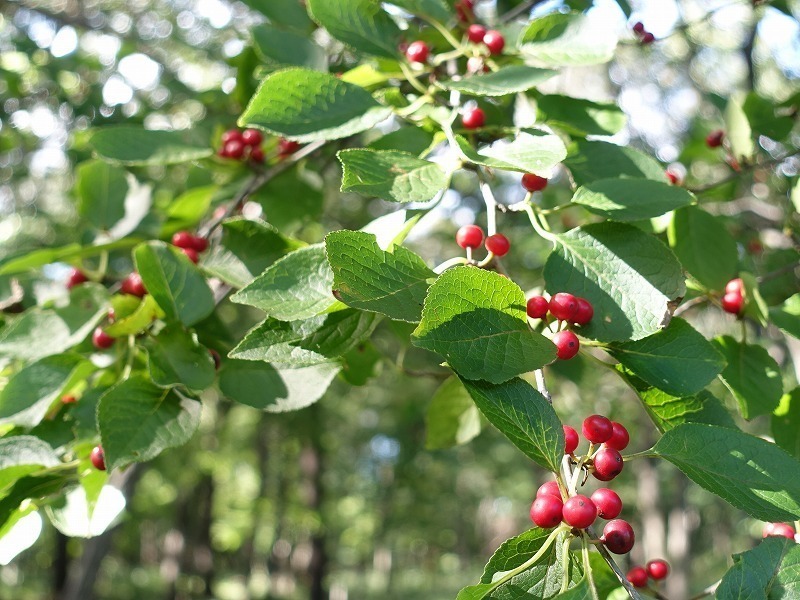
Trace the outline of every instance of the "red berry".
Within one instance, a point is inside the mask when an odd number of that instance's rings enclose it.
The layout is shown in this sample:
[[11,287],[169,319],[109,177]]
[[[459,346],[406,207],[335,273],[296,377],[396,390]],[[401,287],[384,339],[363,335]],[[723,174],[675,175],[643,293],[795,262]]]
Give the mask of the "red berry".
[[545,317],[548,311],[549,301],[542,296],[533,296],[527,301],[526,308],[528,317],[538,319]]
[[114,345],[116,339],[109,335],[98,326],[94,331],[92,337],[92,342],[95,348],[99,350],[104,350],[109,348]]
[[794,539],[795,535],[795,530],[789,525],[785,523],[767,523],[764,528],[763,533],[763,537],[769,537],[773,536],[778,537],[784,537],[790,539]]
[[193,236],[191,248],[200,253],[204,252],[208,247],[208,241],[206,238],[199,236]]
[[635,33],[640,35],[644,33],[645,29],[643,24],[642,22],[638,22],[634,24],[632,28]]
[[104,452],[102,446],[97,446],[92,449],[90,455],[90,459],[94,467],[99,470],[105,471],[106,467],[104,457]]
[[199,260],[198,252],[192,248],[181,248],[181,250],[189,259],[189,260],[195,264],[197,264]]
[[172,237],[172,244],[179,248],[193,248],[194,244],[194,236],[190,232],[186,231],[180,231],[175,233]]
[[532,173],[526,173],[522,176],[521,183],[522,185],[527,191],[532,192],[540,191],[546,188],[549,180]]
[[250,153],[250,159],[252,162],[260,164],[264,162],[265,158],[264,152],[261,147],[257,146],[252,149]]
[[503,234],[497,233],[486,238],[485,242],[485,246],[488,251],[499,257],[505,256],[508,252],[510,248],[510,242]]
[[630,439],[627,429],[621,424],[617,422],[612,422],[612,426],[613,432],[611,438],[605,442],[607,447],[620,451],[624,450],[628,446]]
[[62,404],[70,404],[74,403],[78,400],[77,399],[74,395],[69,394],[61,397],[60,401],[61,400]]
[[744,290],[744,281],[740,278],[736,278],[731,280],[726,284],[725,289],[725,293],[737,293],[742,294]]
[[582,433],[584,437],[592,443],[597,444],[607,442],[613,436],[613,426],[611,421],[607,418],[603,416],[594,414],[588,417],[583,421],[582,428]]
[[720,130],[714,130],[708,134],[705,140],[706,144],[709,148],[715,148],[721,146],[724,138],[724,131]]
[[456,243],[462,248],[478,248],[483,240],[483,231],[479,226],[473,225],[466,225],[459,229],[456,235]]
[[426,63],[430,49],[426,43],[422,41],[415,41],[409,45],[405,53],[407,58],[410,62],[421,63]]
[[485,123],[485,112],[480,108],[472,108],[465,111],[462,116],[462,123],[465,128],[470,129],[476,129],[482,127]]
[[137,272],[133,272],[124,279],[121,284],[121,293],[143,297],[147,292],[141,277]]
[[579,325],[585,325],[590,322],[594,314],[593,307],[589,301],[578,296],[577,301],[578,308],[576,314],[572,320],[573,323]]
[[642,566],[636,566],[629,570],[626,576],[627,580],[636,588],[643,588],[647,586],[648,579],[648,575],[646,571]]
[[556,319],[571,322],[576,316],[578,312],[578,302],[576,297],[569,293],[559,292],[552,296],[549,303],[549,311]]
[[620,513],[622,509],[622,502],[618,494],[612,490],[607,488],[600,488],[594,491],[590,497],[597,507],[599,517],[608,520],[616,518]]
[[554,496],[561,500],[562,498],[561,492],[557,482],[554,480],[550,480],[538,488],[536,495],[536,499],[544,495],[549,495]]
[[597,515],[597,507],[591,499],[583,495],[576,495],[571,497],[564,503],[563,510],[563,520],[571,526],[580,529],[584,529],[592,525],[596,519]]
[[65,284],[67,289],[71,289],[76,286],[88,281],[88,277],[80,270],[76,268],[72,268],[70,271]]
[[641,40],[641,44],[643,45],[647,45],[652,44],[655,40],[655,38],[653,34],[649,32],[644,32],[642,35]]
[[492,55],[497,55],[501,54],[505,45],[505,40],[503,36],[499,31],[493,30],[488,30],[483,37],[483,42],[489,50]]
[[609,551],[615,554],[626,554],[630,551],[634,545],[635,537],[633,529],[627,521],[620,519],[615,519],[608,522],[605,526],[603,530],[602,540]]
[[299,150],[301,146],[300,143],[282,138],[280,138],[278,142],[278,151],[280,155],[284,157],[292,154]]
[[563,429],[565,440],[565,454],[572,454],[577,448],[579,444],[579,437],[577,431],[572,427],[567,425],[563,425]]
[[679,185],[680,183],[680,179],[678,175],[672,171],[670,170],[666,170],[665,173],[666,176],[672,185]]
[[245,129],[241,134],[240,140],[244,145],[249,146],[257,146],[262,143],[263,139],[261,132],[255,129]]
[[474,17],[473,6],[473,0],[457,0],[454,6],[457,14],[458,20],[462,22],[467,22],[471,21]]
[[564,360],[568,360],[572,358],[578,353],[580,346],[577,336],[571,330],[562,330],[553,335],[552,341],[556,346],[556,354],[559,359]]
[[226,144],[231,141],[242,141],[242,134],[239,130],[235,129],[230,129],[223,133],[221,137],[221,143],[224,148],[225,143]]
[[245,148],[244,144],[238,140],[232,140],[224,144],[223,148],[224,156],[229,158],[236,159],[240,159],[244,156]]
[[601,481],[609,481],[619,475],[623,469],[624,462],[620,453],[616,450],[612,448],[602,447],[595,455],[593,459],[594,469],[594,476]]
[[209,352],[213,360],[215,368],[215,370],[219,370],[219,369],[221,365],[221,357],[219,353],[215,350],[213,349],[209,349]]
[[645,568],[650,577],[656,580],[661,580],[667,577],[669,573],[669,565],[664,559],[656,559],[648,562]]
[[482,42],[484,37],[487,32],[486,28],[484,26],[477,24],[473,24],[468,27],[467,32],[467,36],[470,42],[477,43]]
[[723,295],[721,300],[721,304],[724,311],[736,315],[740,314],[744,306],[744,299],[741,292],[730,292]]
[[556,497],[548,494],[545,494],[536,498],[532,504],[530,510],[530,515],[531,519],[538,527],[545,528],[552,528],[558,526],[562,520],[562,511],[565,507],[560,497]]

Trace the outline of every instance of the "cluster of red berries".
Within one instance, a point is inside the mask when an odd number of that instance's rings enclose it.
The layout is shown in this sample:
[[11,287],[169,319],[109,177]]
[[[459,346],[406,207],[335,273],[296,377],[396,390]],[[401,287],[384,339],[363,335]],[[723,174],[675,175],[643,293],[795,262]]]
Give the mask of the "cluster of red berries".
[[764,526],[762,538],[771,537],[784,537],[791,540],[795,540],[796,533],[793,527],[786,523],[768,523]]
[[246,129],[242,131],[235,129],[231,129],[222,134],[221,141],[221,146],[218,152],[219,157],[237,160],[249,160],[256,163],[263,163],[265,158],[261,144],[263,140],[262,134],[258,130],[252,129]]
[[[623,555],[632,549],[635,538],[633,529],[627,521],[618,518],[623,506],[619,494],[608,488],[598,488],[589,497],[576,493],[572,494],[557,481],[549,481],[539,488],[530,510],[530,517],[537,526],[543,528],[553,528],[563,522],[576,529],[585,529],[591,526],[598,517],[609,521],[604,527],[600,540],[610,552]],[[625,427],[600,415],[591,415],[583,421],[582,434],[591,444],[586,456],[579,459],[573,455],[580,442],[577,431],[568,425],[563,426],[565,439],[565,453],[578,468],[590,470],[600,481],[609,481],[621,472],[623,461],[619,451],[627,447],[630,437]],[[592,453],[595,444],[602,444],[596,452]]]
[[470,42],[477,44],[483,44],[489,51],[491,55],[500,55],[505,46],[505,41],[504,37],[499,31],[493,30],[487,30],[487,28],[479,24],[471,24],[467,30],[467,37]]
[[646,563],[645,567],[639,566],[632,567],[628,572],[626,578],[635,588],[645,588],[648,584],[648,579],[652,579],[655,581],[660,581],[666,578],[669,573],[669,565],[664,559],[655,559]]
[[510,248],[510,242],[507,237],[502,234],[498,233],[489,236],[484,239],[484,232],[479,226],[473,225],[467,225],[460,228],[456,234],[456,242],[461,248],[473,250],[479,247],[483,243],[488,251],[498,257],[502,257],[506,255]]
[[208,239],[194,235],[187,231],[178,231],[172,237],[172,244],[181,250],[193,263],[197,264],[199,258],[199,254],[205,251],[208,247]]
[[707,135],[705,139],[706,145],[710,148],[716,148],[722,146],[724,140],[725,134],[723,130],[714,130]]
[[632,29],[634,33],[639,39],[640,43],[643,45],[647,45],[651,44],[656,41],[654,35],[646,30],[642,22],[638,22],[634,24]]
[[[543,296],[533,296],[527,301],[526,310],[528,317],[535,319],[545,319],[548,313],[560,322],[564,322],[570,325],[585,325],[590,322],[594,314],[593,307],[589,301],[583,298],[575,296],[569,293],[561,292],[555,294],[548,300]],[[566,360],[573,358],[579,351],[580,343],[574,332],[569,329],[562,329],[554,334],[552,340],[557,349],[557,355],[559,359]]]
[[724,311],[736,315],[741,315],[745,305],[744,294],[744,284],[742,278],[737,278],[728,282],[725,287],[725,292],[721,300],[721,304]]

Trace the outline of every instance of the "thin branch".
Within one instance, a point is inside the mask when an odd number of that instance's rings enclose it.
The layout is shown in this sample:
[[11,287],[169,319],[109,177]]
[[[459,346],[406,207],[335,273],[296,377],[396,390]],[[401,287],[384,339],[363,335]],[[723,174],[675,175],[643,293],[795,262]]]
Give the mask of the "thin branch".
[[709,300],[707,296],[698,296],[684,303],[675,309],[672,316],[676,317],[689,310],[697,306],[706,302]]
[[[629,595],[634,600],[644,600],[638,592],[627,579],[626,576],[614,559],[602,543],[596,543],[595,547],[615,574],[618,579]],[[585,530],[592,540],[597,539],[598,537],[591,527]]]
[[686,189],[696,195],[737,180],[741,175],[759,168],[777,165],[787,159],[800,154],[800,149],[794,149],[793,151],[778,157],[759,163],[754,163],[750,165],[745,165],[738,171],[718,181],[701,186],[690,188]]
[[711,595],[715,592],[721,581],[717,581],[709,586],[699,593],[691,597],[689,600],[701,600],[701,599]]
[[552,404],[552,397],[547,387],[545,382],[543,369],[535,369],[534,373],[539,393],[546,398],[549,403]]

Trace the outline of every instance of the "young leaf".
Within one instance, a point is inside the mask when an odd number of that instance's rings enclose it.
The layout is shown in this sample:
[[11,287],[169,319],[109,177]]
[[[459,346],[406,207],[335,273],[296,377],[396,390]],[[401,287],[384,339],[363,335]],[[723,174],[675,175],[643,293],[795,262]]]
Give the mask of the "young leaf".
[[182,385],[191,390],[199,392],[212,385],[216,376],[213,360],[207,348],[198,343],[195,336],[181,327],[173,324],[166,327],[157,334],[147,346],[149,358],[149,370],[154,383],[161,387],[170,387],[178,385]]
[[107,391],[101,398],[97,410],[97,423],[100,433],[108,471],[133,463],[151,460],[167,449],[185,444],[192,436],[199,425],[202,405],[197,401],[183,396],[173,389],[164,389],[155,385],[144,374],[136,374],[120,382]]
[[453,80],[437,81],[437,85],[447,90],[453,90],[472,95],[493,97],[528,91],[532,88],[556,75],[556,70],[543,69],[522,65],[510,65],[503,67],[496,71],[485,74],[478,74]]
[[597,180],[625,177],[643,178],[661,182],[667,182],[663,166],[650,156],[633,148],[602,141],[593,141],[578,139],[569,146],[569,154],[563,163],[570,169],[576,185],[581,186]]
[[535,173],[545,177],[550,177],[553,168],[565,158],[567,154],[565,146],[558,136],[538,131],[521,131],[511,142],[498,142],[477,152],[466,139],[460,136],[456,137],[461,152],[473,163],[496,169]]
[[537,63],[552,67],[593,65],[608,62],[612,57],[618,41],[614,29],[609,27],[602,19],[596,19],[591,16],[578,13],[555,13],[531,21],[519,38],[518,45],[522,54]]
[[334,3],[327,0],[308,0],[308,6],[311,17],[327,30],[332,36],[359,51],[386,58],[397,58],[399,54],[398,47],[400,32],[399,28],[384,10],[378,0],[338,0]]
[[137,247],[134,251],[134,260],[138,271],[149,294],[151,294],[165,314],[167,319],[178,320],[186,326],[190,326],[202,320],[213,312],[215,305],[213,295],[204,277],[185,255],[176,248],[159,241],[151,241]]
[[75,188],[78,198],[78,213],[98,229],[103,230],[108,230],[125,216],[125,201],[128,191],[128,184],[126,170],[101,161],[93,161],[81,163],[77,168],[77,179]]
[[299,34],[282,30],[268,24],[263,24],[253,28],[251,32],[256,53],[264,61],[272,66],[298,66],[320,71],[327,70],[327,58],[324,50],[310,39],[307,34]]
[[406,152],[390,151],[379,151],[364,149],[350,149],[341,151],[337,155],[343,167],[342,192],[352,191],[365,196],[374,196],[392,202],[424,202],[432,199],[448,186],[449,178],[439,165],[419,158]]
[[721,497],[735,507],[758,519],[770,522],[790,521],[800,518],[800,463],[774,444],[734,429],[694,423],[685,423],[667,431],[650,451],[654,455],[670,461],[701,487]]
[[609,219],[620,221],[631,221],[652,218],[693,203],[696,199],[686,189],[658,181],[638,178],[614,178],[596,180],[581,187],[574,194],[572,202],[583,206],[589,211]]
[[562,424],[551,405],[533,386],[523,379],[516,378],[499,385],[494,385],[479,381],[461,380],[465,387],[484,416],[527,456],[540,465],[554,472],[558,472],[564,452],[565,443]]
[[791,598],[800,592],[800,544],[782,537],[769,537],[762,540],[756,548],[733,556],[734,564],[723,577],[714,596],[719,599],[734,598],[738,599],[753,598],[777,599],[782,598]]
[[795,294],[786,300],[782,305],[775,307],[769,309],[769,320],[786,333],[796,338],[800,339],[800,294]]
[[[134,296],[123,295],[112,298],[112,303],[115,307],[116,318],[113,322],[104,327],[105,332],[114,337],[120,337],[142,333],[157,318],[164,318],[164,313],[159,307],[153,297],[149,293],[140,300]],[[121,317],[122,313],[115,306],[121,301],[128,301],[128,299],[136,301],[136,307],[134,311],[127,315]]]
[[482,379],[494,383],[502,382],[550,363],[555,357],[555,346],[548,340],[528,327],[524,294],[516,284],[498,274],[466,266],[446,270],[430,288],[425,299],[421,322],[413,334],[412,344],[433,351],[445,357],[452,368],[461,376],[468,379]]
[[97,155],[106,160],[131,166],[165,165],[193,161],[211,156],[214,151],[207,139],[201,139],[198,134],[175,131],[151,130],[130,126],[111,126],[95,130],[90,137],[89,143]]
[[362,232],[338,231],[329,234],[325,239],[326,254],[334,274],[333,288],[336,295],[341,301],[351,307],[383,314],[393,319],[414,322],[419,322],[429,281],[437,277],[419,256],[402,246],[394,246],[388,251],[381,250],[374,235]]
[[626,122],[626,115],[616,104],[608,103],[599,103],[562,95],[536,95],[538,121],[545,121],[548,126],[562,129],[568,133],[581,136],[592,135],[613,135],[622,129]]
[[672,253],[660,240],[631,225],[607,222],[579,227],[556,237],[556,247],[548,259],[544,272],[547,288],[550,293],[569,292],[588,299],[594,307],[594,317],[589,324],[581,328],[581,335],[606,342],[641,339],[657,332],[668,324],[675,306],[685,293],[684,279],[681,267]]
[[777,407],[783,392],[779,366],[762,346],[740,343],[730,336],[720,336],[713,341],[717,348],[725,357],[727,364],[720,377],[733,394],[739,404],[740,412],[745,419],[749,420],[761,415],[770,413]]
[[58,457],[49,445],[37,437],[27,435],[0,438],[0,492],[6,489],[11,483],[20,478],[43,469],[59,465]]
[[683,319],[673,319],[667,327],[661,331],[640,340],[616,344],[609,348],[610,353],[637,376],[653,386],[675,396],[685,396],[698,392],[711,382],[722,370],[726,364],[724,358],[707,339]]
[[800,387],[796,387],[782,397],[779,405],[771,416],[771,430],[776,444],[800,460]]
[[479,434],[481,430],[481,422],[478,410],[469,393],[462,382],[456,377],[450,377],[437,389],[432,398],[426,414],[426,438],[425,447],[429,450],[447,448],[467,443]]

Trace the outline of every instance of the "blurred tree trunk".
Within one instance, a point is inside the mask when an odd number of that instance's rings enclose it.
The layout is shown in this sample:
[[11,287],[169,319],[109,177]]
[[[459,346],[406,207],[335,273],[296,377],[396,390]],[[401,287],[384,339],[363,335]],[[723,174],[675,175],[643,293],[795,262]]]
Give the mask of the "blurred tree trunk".
[[54,544],[53,575],[53,598],[59,598],[66,584],[69,571],[70,558],[68,554],[68,537],[56,530]]
[[326,540],[325,521],[321,514],[324,497],[323,475],[324,465],[324,449],[321,437],[322,433],[321,426],[323,421],[320,414],[321,409],[319,404],[314,404],[310,409],[307,422],[308,430],[307,442],[300,454],[300,467],[303,478],[307,506],[320,515],[321,526],[312,534],[311,541],[312,554],[309,566],[310,586],[309,600],[325,600],[327,596],[325,581],[328,565],[328,558],[326,550]]

